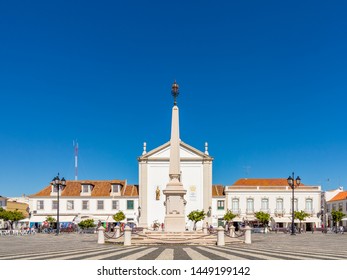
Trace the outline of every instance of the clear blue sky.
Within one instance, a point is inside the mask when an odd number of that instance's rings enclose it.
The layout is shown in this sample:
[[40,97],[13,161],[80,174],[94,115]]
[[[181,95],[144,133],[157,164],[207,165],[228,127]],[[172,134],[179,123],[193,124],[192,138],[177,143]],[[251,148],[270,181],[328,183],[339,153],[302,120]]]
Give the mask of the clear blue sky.
[[137,158],[142,152],[142,145],[145,140],[149,151],[170,139],[171,110],[173,102],[170,92],[172,82],[176,79],[180,87],[179,99],[181,140],[203,151],[205,141],[209,142],[209,154],[215,158],[213,168],[213,183],[230,185],[240,178],[286,178],[294,171],[305,184],[320,184],[325,189],[347,186],[347,78],[347,3],[343,1],[176,1],[1,1],[0,7],[0,195],[11,196],[34,193],[45,187],[58,172],[67,179],[74,180],[74,154],[72,142],[76,138],[79,143],[79,179],[127,179],[130,184],[138,182]]

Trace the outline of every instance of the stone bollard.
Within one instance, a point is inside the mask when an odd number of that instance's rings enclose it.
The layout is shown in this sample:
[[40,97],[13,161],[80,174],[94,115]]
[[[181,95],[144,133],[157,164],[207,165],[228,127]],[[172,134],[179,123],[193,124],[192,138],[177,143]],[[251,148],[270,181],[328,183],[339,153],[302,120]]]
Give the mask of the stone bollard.
[[245,244],[251,244],[251,227],[247,226],[245,228],[245,241],[244,239]]
[[130,227],[128,226],[126,226],[124,230],[124,246],[130,246],[131,244],[131,231],[132,231]]
[[121,227],[117,226],[114,228],[115,232],[115,238],[121,237],[120,236],[120,228]]
[[98,229],[98,239],[97,243],[99,244],[103,244],[105,243],[105,239],[104,234],[105,230],[103,226],[100,226]]
[[217,229],[217,246],[223,246],[225,245],[224,234],[224,228],[220,226]]
[[206,226],[204,224],[203,227],[203,234],[207,235],[208,234],[208,230]]
[[232,225],[229,229],[229,235],[234,238],[235,236],[235,227]]

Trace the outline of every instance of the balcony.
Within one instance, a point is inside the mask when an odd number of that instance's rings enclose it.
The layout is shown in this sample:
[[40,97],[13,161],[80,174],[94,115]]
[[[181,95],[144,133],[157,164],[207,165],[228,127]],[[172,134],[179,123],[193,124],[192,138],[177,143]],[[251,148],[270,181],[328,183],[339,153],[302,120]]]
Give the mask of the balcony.
[[254,209],[246,209],[246,214],[249,215],[253,215],[254,213]]
[[271,213],[270,209],[268,208],[264,209],[262,208],[261,207],[260,212],[269,213],[267,214]]
[[231,209],[231,212],[234,214],[239,216],[241,213],[241,209]]
[[313,216],[315,212],[314,209],[306,209],[303,211],[311,216]]
[[281,217],[286,213],[285,209],[275,209],[274,213],[276,215],[274,216]]

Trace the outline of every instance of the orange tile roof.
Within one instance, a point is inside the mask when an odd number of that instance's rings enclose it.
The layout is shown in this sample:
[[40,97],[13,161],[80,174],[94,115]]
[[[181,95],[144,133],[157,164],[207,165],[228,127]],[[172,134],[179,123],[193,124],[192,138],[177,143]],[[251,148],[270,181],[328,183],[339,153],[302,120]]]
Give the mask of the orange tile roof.
[[[249,179],[245,178],[243,178],[238,180],[231,186],[288,186],[288,184],[287,179],[282,178],[264,179],[259,179],[253,178]],[[304,185],[305,184],[301,184],[300,186]]]
[[347,191],[342,191],[344,192],[340,192],[330,200],[328,201],[330,202],[334,201],[343,200],[347,199]]
[[[93,186],[91,193],[91,197],[99,197],[110,196],[111,190],[111,184],[121,184],[121,196],[138,196],[138,185],[127,185],[125,180],[82,180],[78,181],[66,181],[66,186],[61,193],[61,197],[65,197],[80,196],[81,190],[83,184],[88,184]],[[29,197],[41,197],[50,196],[51,192],[51,184],[37,193]]]
[[216,197],[225,196],[224,190],[224,186],[222,185],[213,185],[212,188],[212,197]]

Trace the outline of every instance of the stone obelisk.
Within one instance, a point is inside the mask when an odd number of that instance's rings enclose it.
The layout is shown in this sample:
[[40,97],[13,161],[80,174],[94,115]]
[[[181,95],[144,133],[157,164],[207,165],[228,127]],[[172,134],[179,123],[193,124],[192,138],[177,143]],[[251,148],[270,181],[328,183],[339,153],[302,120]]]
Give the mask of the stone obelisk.
[[179,93],[179,87],[175,80],[172,86],[172,90],[171,92],[174,98],[174,105],[172,109],[171,140],[170,138],[170,155],[169,176],[170,180],[163,192],[165,196],[165,218],[164,223],[166,232],[181,232],[185,231],[185,206],[186,202],[184,196],[187,191],[183,187],[183,185],[180,180],[180,147],[179,124],[179,111],[177,105],[177,97]]

